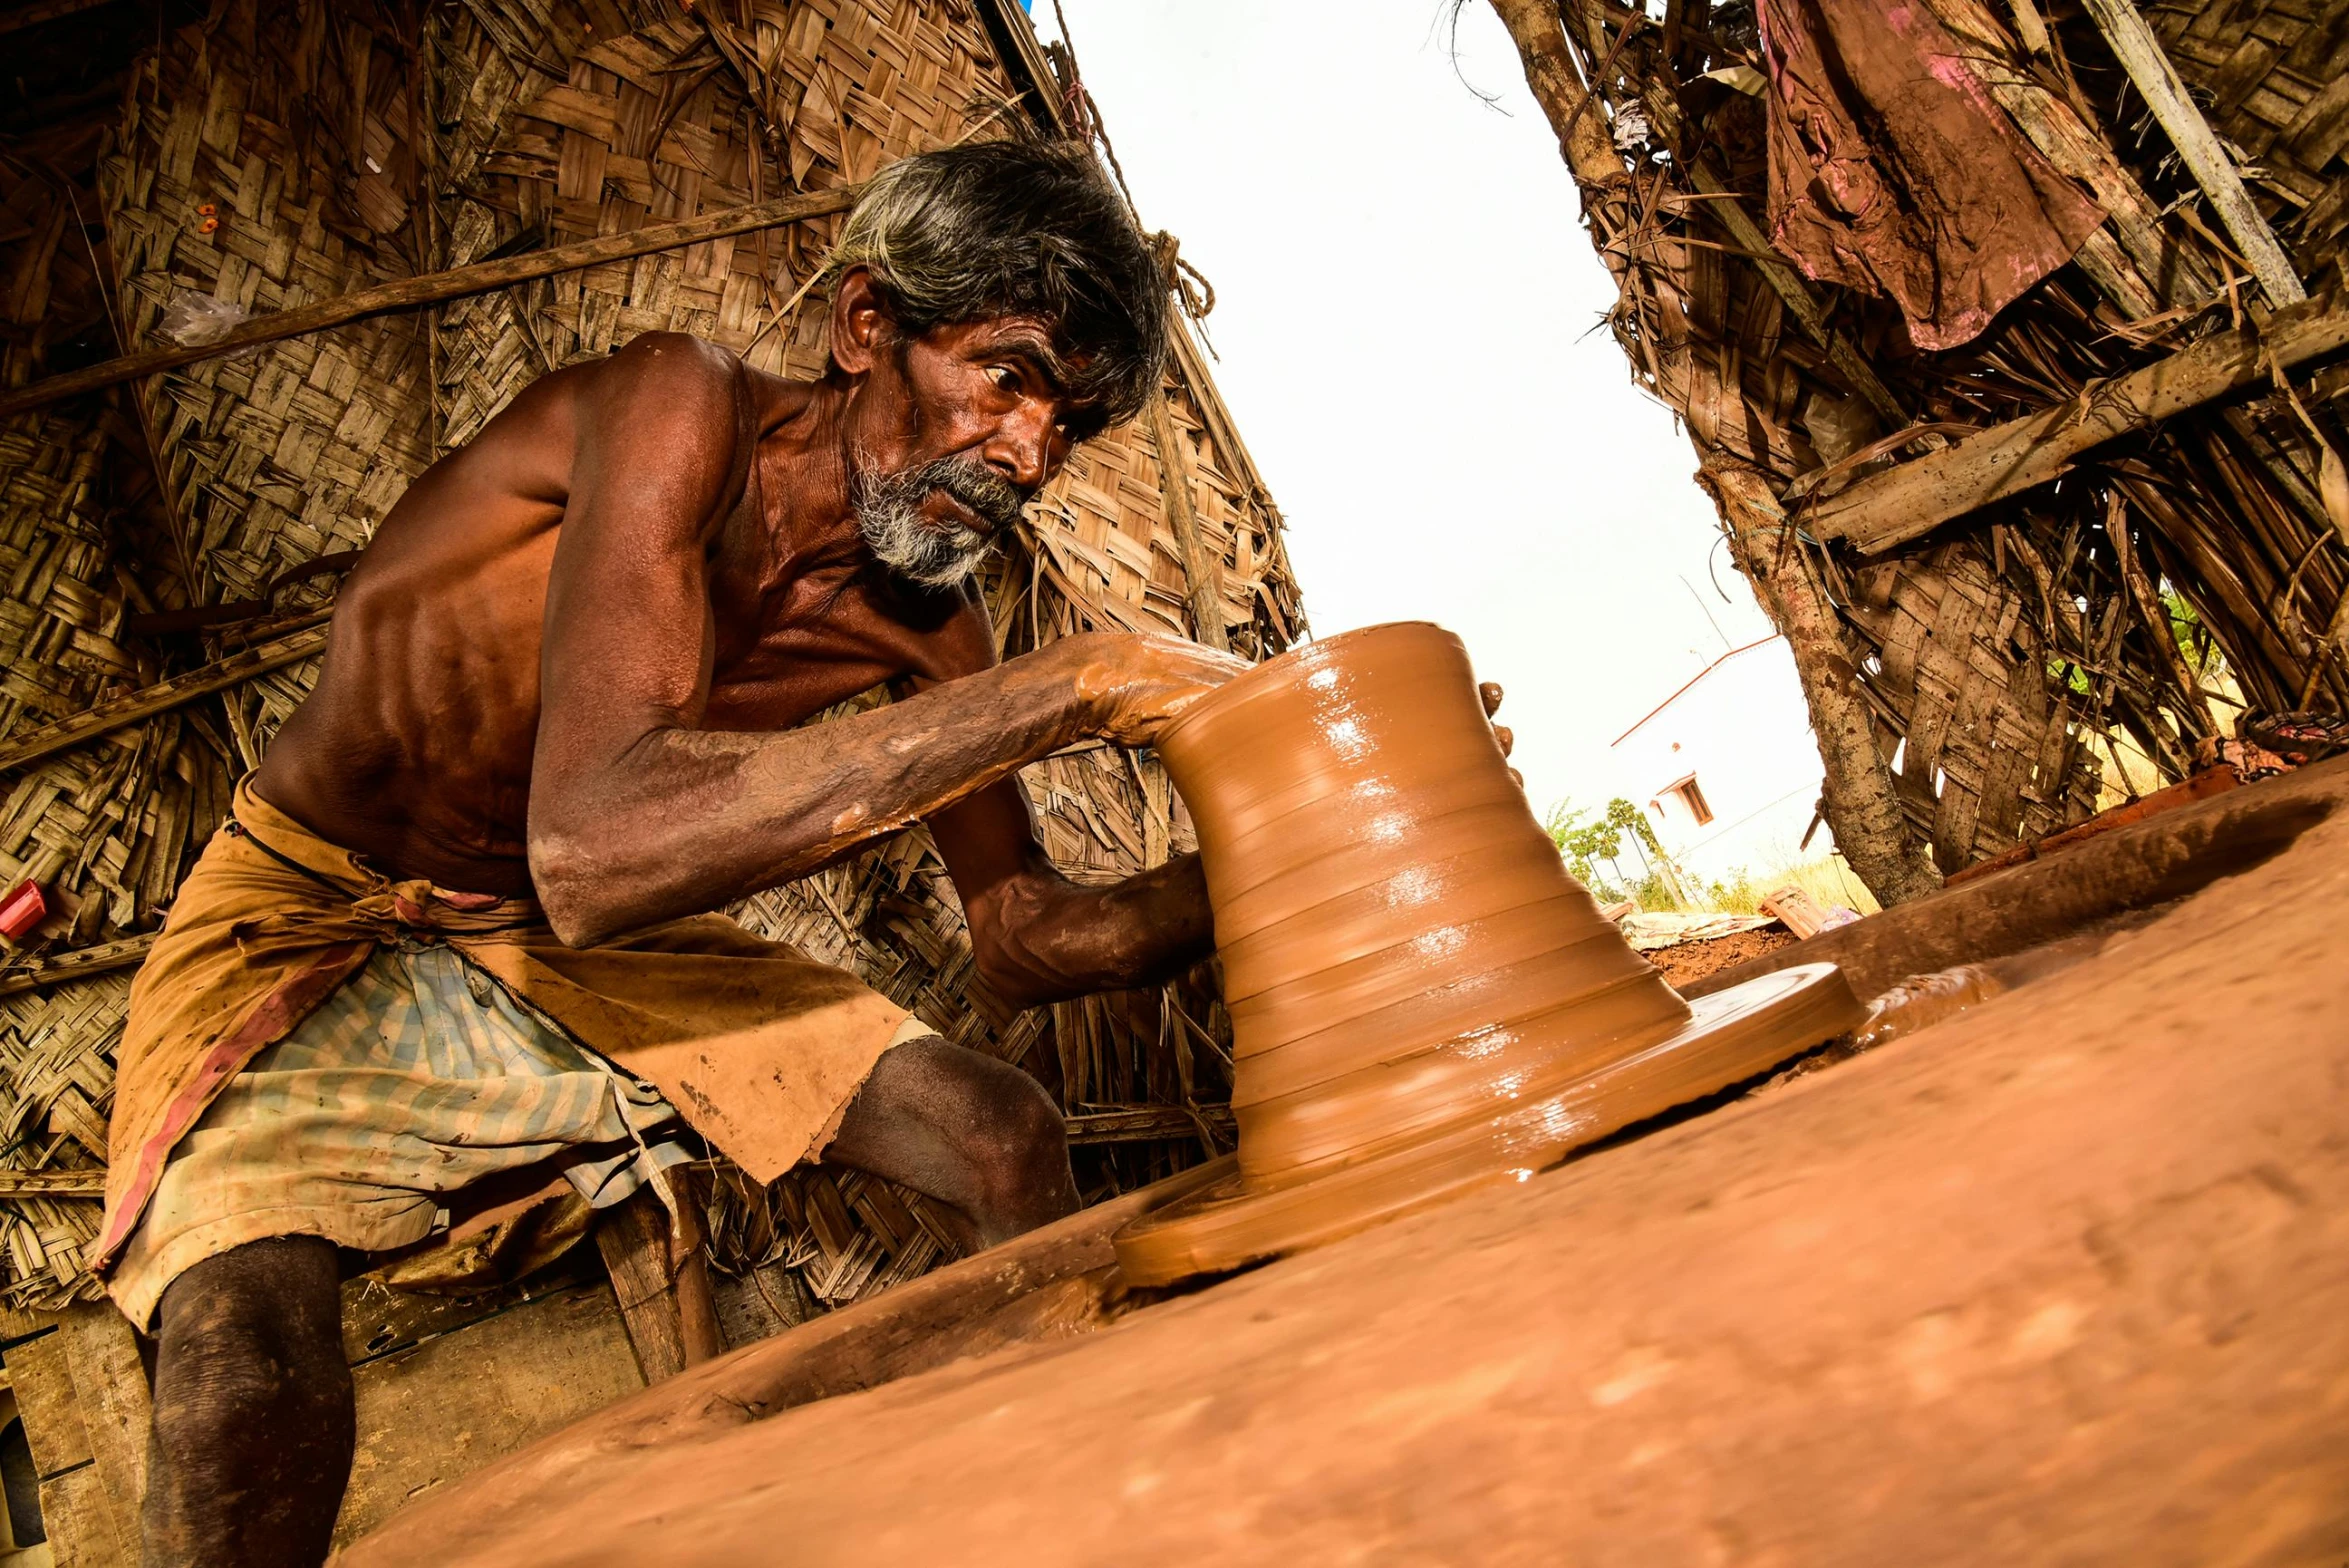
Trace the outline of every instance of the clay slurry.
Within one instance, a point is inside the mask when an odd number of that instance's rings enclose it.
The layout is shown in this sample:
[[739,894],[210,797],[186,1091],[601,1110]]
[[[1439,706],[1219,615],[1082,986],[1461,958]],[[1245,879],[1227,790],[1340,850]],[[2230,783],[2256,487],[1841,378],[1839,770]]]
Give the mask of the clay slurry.
[[1246,1261],[1345,1230],[1458,1185],[1538,1169],[1573,1145],[1752,1073],[1851,1025],[1859,1009],[1831,968],[1788,972],[1792,979],[1706,1003],[1701,1018],[1624,941],[1565,867],[1508,773],[1459,639],[1429,623],[1397,623],[1351,632],[1292,651],[1201,700],[1159,735],[1157,746],[1198,827],[1234,1033],[1240,1173],[1230,1182],[1120,1235],[1121,1264],[1138,1283]]

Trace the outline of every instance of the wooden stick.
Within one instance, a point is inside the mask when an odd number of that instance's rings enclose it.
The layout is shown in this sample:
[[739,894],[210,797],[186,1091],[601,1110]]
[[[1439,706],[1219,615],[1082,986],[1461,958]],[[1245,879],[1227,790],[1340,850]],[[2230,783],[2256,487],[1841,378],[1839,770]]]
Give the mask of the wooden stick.
[[19,969],[0,977],[0,998],[32,992],[71,981],[130,967],[142,962],[156,939],[151,932],[112,942],[32,959]]
[[1154,392],[1147,405],[1147,415],[1160,467],[1160,486],[1163,511],[1180,549],[1187,594],[1198,642],[1219,651],[1230,651],[1224,615],[1221,574],[1217,563],[1205,547],[1196,510],[1191,464],[1169,411],[1163,391]]
[[250,319],[211,343],[142,350],[0,394],[0,418],[122,382],[266,343],[330,328],[371,316],[461,298],[569,271],[783,225],[842,211],[852,205],[861,188],[854,186],[747,205],[688,220],[628,231],[550,249],[400,280],[323,301]]
[[1865,553],[1881,552],[1988,504],[2060,477],[2080,454],[2127,432],[2143,429],[2208,401],[2250,388],[2270,375],[2270,363],[2286,368],[2349,346],[2349,299],[2329,298],[2277,311],[2263,328],[2213,335],[2131,374],[2089,385],[2077,399],[1998,426],[1867,479],[1801,513],[1801,524],[1815,537],[1845,539]]
[[1127,1142],[1193,1139],[1201,1135],[1201,1120],[1228,1144],[1235,1136],[1233,1115],[1226,1106],[1200,1106],[1200,1117],[1194,1117],[1184,1107],[1167,1105],[1134,1105],[1069,1114],[1066,1119],[1068,1139],[1073,1146]]
[[165,680],[0,744],[0,772],[18,767],[215,692],[316,655],[324,649],[329,630],[322,625],[241,651],[184,675]]
[[1911,836],[1878,739],[1867,687],[1857,680],[1835,625],[1836,608],[1810,570],[1765,473],[1717,454],[1706,454],[1697,481],[1715,500],[1734,558],[1777,627],[1784,630],[1811,718],[1824,770],[1823,811],[1841,853],[1872,892],[1888,906],[1935,892],[1941,878]]
[[0,1171],[0,1198],[45,1197],[76,1197],[96,1199],[103,1197],[106,1173],[103,1168],[80,1170]]
[[2280,306],[2301,302],[2307,296],[2297,273],[2250,196],[2234,164],[2198,108],[2153,31],[2130,0],[2087,0],[2087,9],[2235,241],[2273,304]]

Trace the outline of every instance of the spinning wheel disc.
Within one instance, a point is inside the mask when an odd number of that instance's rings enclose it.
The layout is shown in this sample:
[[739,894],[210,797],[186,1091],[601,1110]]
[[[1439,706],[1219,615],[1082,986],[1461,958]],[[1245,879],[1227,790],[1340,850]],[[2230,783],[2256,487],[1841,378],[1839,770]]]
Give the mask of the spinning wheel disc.
[[1318,1244],[1485,1185],[1522,1180],[1555,1164],[1575,1147],[1757,1075],[1859,1024],[1865,1011],[1835,965],[1794,966],[1691,1002],[1692,1020],[1672,1037],[1566,1081],[1526,1085],[1504,1109],[1456,1121],[1422,1136],[1356,1152],[1342,1163],[1279,1184],[1254,1186],[1239,1172],[1122,1229],[1114,1239],[1121,1271],[1132,1286],[1164,1285],[1200,1273],[1221,1272]]

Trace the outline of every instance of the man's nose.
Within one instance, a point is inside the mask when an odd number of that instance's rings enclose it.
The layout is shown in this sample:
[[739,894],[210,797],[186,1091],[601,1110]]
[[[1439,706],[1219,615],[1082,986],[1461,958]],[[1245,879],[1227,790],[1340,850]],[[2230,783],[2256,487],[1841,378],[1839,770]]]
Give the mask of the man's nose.
[[1006,418],[983,450],[983,459],[1024,491],[1033,492],[1048,480],[1066,454],[1065,443],[1049,411],[1023,408]]

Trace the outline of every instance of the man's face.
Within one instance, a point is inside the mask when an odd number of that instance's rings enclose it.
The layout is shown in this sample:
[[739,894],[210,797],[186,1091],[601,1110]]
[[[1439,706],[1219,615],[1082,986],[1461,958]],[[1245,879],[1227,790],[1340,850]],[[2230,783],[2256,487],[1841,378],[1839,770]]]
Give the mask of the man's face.
[[901,577],[930,588],[955,588],[976,571],[990,547],[1012,528],[1026,502],[1060,468],[1073,444],[1098,429],[1098,417],[1070,401],[1052,372],[1055,359],[1045,325],[1022,317],[943,326],[908,339],[879,323],[852,431],[852,500],[864,540],[878,562]]

